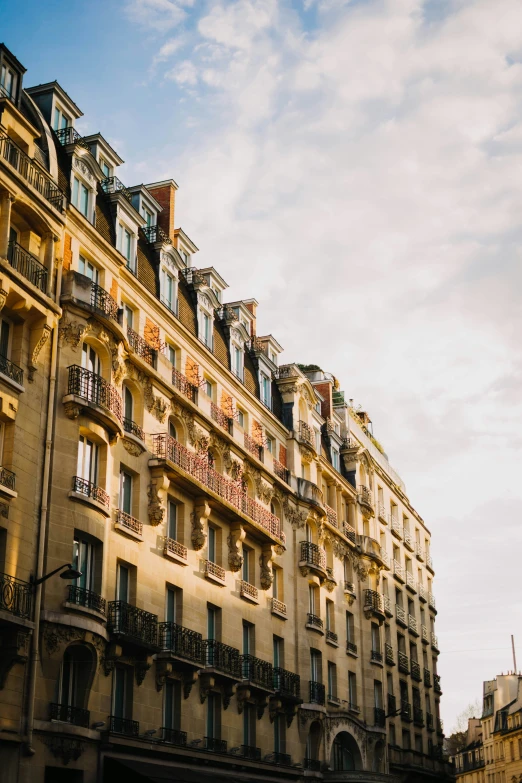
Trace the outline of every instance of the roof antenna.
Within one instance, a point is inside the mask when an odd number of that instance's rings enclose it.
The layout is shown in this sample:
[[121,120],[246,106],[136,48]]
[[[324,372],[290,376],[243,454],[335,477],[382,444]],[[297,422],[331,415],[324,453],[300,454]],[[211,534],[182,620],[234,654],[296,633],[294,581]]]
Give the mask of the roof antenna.
[[512,649],[513,656],[514,670],[515,675],[517,672],[516,656],[515,651],[514,637],[515,636],[511,635]]

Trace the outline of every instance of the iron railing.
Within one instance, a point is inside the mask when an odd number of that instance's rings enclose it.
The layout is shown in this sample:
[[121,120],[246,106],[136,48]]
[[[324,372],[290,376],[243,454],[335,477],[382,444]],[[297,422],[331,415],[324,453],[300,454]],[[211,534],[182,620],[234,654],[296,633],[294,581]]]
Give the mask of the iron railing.
[[380,593],[374,590],[370,589],[365,589],[365,594],[364,609],[369,610],[377,614],[384,615],[385,611],[384,606],[384,596]]
[[354,582],[349,581],[345,580],[344,583],[344,592],[351,593],[352,595],[355,591],[355,586]]
[[16,474],[4,467],[0,467],[0,485],[14,491],[16,482]]
[[137,519],[122,510],[118,509],[116,512],[116,521],[117,523],[131,532],[142,536],[143,527],[142,523]]
[[395,609],[396,619],[397,623],[404,627],[407,627],[407,622],[406,613],[403,607],[396,604]]
[[134,720],[113,716],[109,716],[109,732],[114,733],[137,737],[139,736],[139,722]]
[[359,502],[369,507],[373,507],[372,493],[370,489],[364,485],[359,485],[358,490],[358,498]]
[[89,728],[90,712],[86,709],[80,708],[65,704],[51,703],[50,706],[50,719],[68,723],[77,726],[85,728]]
[[109,602],[108,607],[107,631],[112,635],[125,637],[139,645],[151,649],[157,649],[158,643],[158,628],[157,615],[148,612],[123,601],[118,600]]
[[333,526],[337,528],[338,527],[338,523],[337,512],[332,508],[327,505],[325,505],[326,512],[327,516],[327,521]]
[[269,690],[273,689],[274,680],[273,667],[271,663],[262,660],[250,654],[245,654],[241,656],[241,667],[243,679],[247,680],[258,686]]
[[424,624],[421,627],[421,638],[423,643],[429,644],[429,633],[427,628]]
[[155,366],[156,358],[156,350],[147,343],[146,340],[130,327],[127,327],[127,336],[131,349],[147,363],[153,367]]
[[438,717],[436,721],[437,727],[437,733],[442,734],[444,733],[443,724],[442,720],[439,718]]
[[61,145],[65,146],[71,144],[77,144],[87,149],[88,149],[88,144],[77,130],[71,126],[55,130],[55,133]]
[[433,574],[434,570],[433,561],[431,555],[430,555],[426,553],[425,558],[426,562],[426,566]]
[[429,669],[428,668],[424,668],[423,677],[424,681],[424,685],[428,688],[430,688],[432,684],[431,677],[431,673]]
[[436,604],[434,595],[430,592],[428,595],[428,603],[431,609],[432,608],[434,611],[436,608]]
[[303,768],[310,771],[321,771],[321,761],[316,759],[305,758],[303,762]]
[[413,615],[409,614],[408,615],[408,627],[411,632],[415,635],[418,636],[418,627],[417,620]]
[[19,147],[10,137],[5,134],[0,133],[0,156],[10,164],[18,173],[24,179],[34,188],[55,208],[60,212],[64,212],[66,200],[65,195],[62,191],[55,183],[47,171],[40,166],[37,161],[31,158],[24,152]]
[[434,687],[434,691],[439,694],[441,694],[442,693],[440,681],[440,675],[434,673],[433,676]]
[[426,713],[426,726],[428,731],[433,731],[434,727],[434,723],[433,714],[429,713]]
[[290,754],[285,753],[277,751],[274,751],[271,755],[272,759],[272,763],[285,766],[290,766],[292,763],[292,759]]
[[395,664],[393,648],[389,643],[385,643],[385,660],[388,665],[393,665]]
[[424,727],[424,721],[423,712],[422,708],[417,706],[413,706],[413,721],[416,726],[420,727]]
[[203,641],[203,654],[205,666],[212,668],[238,679],[242,677],[241,657],[239,650],[216,640],[207,639]]
[[393,564],[393,568],[394,576],[400,581],[404,583],[405,581],[405,570],[401,563],[394,559]]
[[20,385],[23,386],[23,370],[11,361],[6,357],[0,354],[0,373],[1,373]]
[[246,449],[254,456],[258,459],[262,461],[263,457],[263,446],[257,443],[255,439],[247,433],[245,431],[244,436],[244,444]]
[[409,674],[410,670],[409,663],[409,659],[407,655],[400,651],[398,653],[398,668],[402,673]]
[[289,478],[289,472],[287,468],[280,462],[275,458],[273,458],[273,468],[274,474],[287,483]]
[[184,658],[194,663],[203,665],[203,640],[201,634],[170,621],[159,623],[158,627],[159,643],[160,650],[164,652],[170,652],[174,655]]
[[15,577],[5,574],[0,574],[0,609],[23,619],[29,619],[32,612],[32,585]]
[[438,638],[436,634],[432,632],[431,635],[431,646],[434,650],[438,652],[439,651],[439,647]]
[[394,515],[390,515],[390,525],[392,534],[396,536],[397,538],[402,539],[402,528],[398,520]]
[[350,653],[356,655],[357,653],[357,644],[353,642],[347,640],[346,645],[346,649],[347,653]]
[[381,650],[377,650],[373,649],[371,651],[371,661],[377,662],[378,663],[382,663],[383,661],[383,655]]
[[411,660],[410,664],[411,666],[411,675],[412,679],[421,682],[422,680],[421,668],[419,663],[417,661]]
[[389,596],[383,594],[384,608],[385,614],[386,614],[391,617],[393,613],[391,606],[391,602]]
[[406,571],[406,582],[407,588],[409,588],[412,592],[416,592],[417,590],[416,583],[412,573]]
[[299,698],[300,694],[300,677],[299,675],[279,667],[273,667],[273,689],[283,697],[288,697]]
[[315,543],[308,541],[303,541],[300,545],[300,561],[305,563],[310,566],[326,570],[326,553],[324,549]]
[[323,629],[323,620],[315,614],[311,613],[307,613],[307,625],[308,625],[321,630]]
[[116,389],[103,378],[95,373],[78,365],[72,365],[68,367],[68,394],[74,395],[104,408],[110,412],[117,418],[119,422],[123,422],[123,409],[122,398]]
[[124,431],[133,435],[143,442],[145,439],[144,432],[142,428],[138,424],[132,420],[127,418],[123,418],[123,425]]
[[117,303],[114,299],[108,292],[95,282],[91,282],[91,306],[98,312],[115,321],[119,322],[119,308]]
[[298,425],[298,436],[299,440],[305,443],[315,449],[314,434],[313,428],[309,426],[305,421],[299,420]]
[[285,542],[285,537],[281,527],[281,520],[247,495],[240,483],[226,478],[213,469],[206,458],[198,456],[190,451],[169,435],[165,434],[153,435],[153,452],[156,458],[168,460],[184,470],[237,509],[262,527],[269,533]]
[[418,592],[420,601],[425,602],[423,603],[427,602],[428,596],[428,594],[426,588],[420,583],[418,583]]
[[247,759],[257,761],[261,761],[261,749],[258,747],[246,745],[241,745],[240,752],[239,750],[238,756]]
[[385,710],[378,707],[374,707],[374,725],[383,728],[385,727]]
[[336,645],[338,644],[338,634],[335,632],[327,628],[326,633],[326,641]]
[[231,434],[233,423],[233,419],[229,416],[220,408],[215,403],[211,402],[211,417],[217,424]]
[[103,190],[106,194],[114,194],[121,193],[130,203],[132,199],[131,193],[123,184],[116,175],[111,177],[107,177],[101,181],[101,186]]
[[68,585],[68,591],[67,602],[74,605],[94,610],[101,614],[106,615],[106,600],[98,594],[88,589],[73,585]]
[[381,503],[379,503],[377,508],[378,518],[385,524],[387,524],[388,520],[388,516],[387,514],[385,505]]
[[15,241],[10,241],[8,247],[8,253],[7,257],[10,265],[24,277],[43,292],[47,292],[47,281],[48,273],[46,268],[35,256],[25,249]]
[[345,536],[355,544],[356,540],[356,532],[355,530],[349,523],[345,522],[343,526],[343,531]]
[[161,736],[161,740],[166,743],[183,747],[187,745],[187,732],[178,729],[163,727],[160,730]]
[[404,544],[411,552],[414,549],[411,535],[410,531],[403,527],[403,538]]
[[419,560],[423,561],[425,556],[425,553],[420,543],[416,541],[415,548],[415,552],[416,556]]
[[192,383],[180,372],[176,368],[172,368],[172,385],[180,392],[192,402],[196,404],[197,398],[197,387]]
[[325,685],[322,683],[314,681],[309,681],[309,703],[315,703],[321,705],[325,705]]
[[204,737],[204,750],[219,753],[227,753],[227,742],[228,741],[212,737]]
[[98,502],[107,507],[109,507],[110,498],[107,492],[93,483],[79,476],[73,476],[73,492],[86,496]]
[[394,694],[388,692],[387,697],[387,710],[390,717],[394,716],[397,710],[396,702],[396,698]]
[[207,281],[205,277],[196,268],[192,267],[188,267],[181,270],[181,274],[185,277],[187,284],[207,285]]
[[401,700],[401,716],[403,720],[407,721],[411,721],[411,705],[409,702]]
[[145,226],[141,228],[146,238],[148,243],[152,244],[157,242],[161,242],[165,244],[172,244],[172,240],[159,225],[154,225],[150,226]]
[[169,553],[173,554],[182,559],[187,561],[188,553],[187,547],[172,538],[166,537],[164,545],[164,554]]

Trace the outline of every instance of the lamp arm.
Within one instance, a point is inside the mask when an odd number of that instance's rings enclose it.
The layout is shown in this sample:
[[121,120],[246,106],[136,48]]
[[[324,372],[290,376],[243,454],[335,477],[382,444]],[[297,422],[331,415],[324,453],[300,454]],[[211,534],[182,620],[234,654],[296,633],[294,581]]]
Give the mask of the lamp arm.
[[67,567],[72,569],[72,564],[66,563],[57,568],[51,572],[36,580],[31,577],[30,583],[35,587],[40,584],[41,584],[54,575],[63,569]]

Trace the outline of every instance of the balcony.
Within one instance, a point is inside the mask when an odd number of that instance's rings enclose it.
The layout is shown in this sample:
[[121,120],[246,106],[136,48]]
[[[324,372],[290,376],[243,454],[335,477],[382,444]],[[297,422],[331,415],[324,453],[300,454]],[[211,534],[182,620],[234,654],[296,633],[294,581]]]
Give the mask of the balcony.
[[396,603],[395,610],[396,620],[397,624],[407,629],[408,622],[407,624],[407,619],[405,610],[400,606]]
[[298,428],[297,432],[298,440],[303,443],[315,450],[315,445],[314,432],[313,428],[309,426],[305,421],[299,420],[298,424]]
[[60,212],[64,212],[66,201],[65,195],[55,183],[47,171],[20,149],[14,141],[7,134],[0,133],[0,156],[52,206]]
[[77,130],[71,126],[59,129],[54,131],[59,141],[62,146],[75,145],[77,144],[89,150],[88,144]]
[[428,594],[425,587],[419,582],[418,587],[419,600],[424,603],[426,603],[428,599]]
[[408,571],[406,571],[406,586],[409,591],[415,594],[417,591],[416,583],[412,573]]
[[78,476],[74,476],[73,479],[72,496],[84,497],[92,501],[104,509],[108,509],[110,500],[107,492],[93,483]]
[[345,522],[343,526],[343,532],[346,537],[355,544],[356,542],[356,532],[354,528],[346,522]]
[[405,547],[412,552],[414,551],[414,544],[412,539],[411,534],[406,528],[403,528],[403,539]]
[[172,386],[179,391],[179,392],[193,403],[197,405],[197,397],[198,387],[192,383],[180,372],[176,369],[172,368]]
[[429,633],[427,628],[424,624],[421,627],[421,639],[423,643],[428,644],[429,644]]
[[145,611],[123,601],[111,601],[108,605],[108,613],[107,630],[110,635],[133,646],[143,648],[153,652],[158,651],[158,628],[157,615]]
[[106,615],[106,600],[98,594],[88,589],[73,585],[69,585],[67,589],[67,596],[66,603],[72,606],[92,611],[104,616]]
[[397,538],[401,540],[402,538],[402,529],[400,524],[398,520],[394,515],[390,515],[390,526],[392,534]]
[[204,742],[202,749],[210,752],[221,753],[227,753],[227,741],[217,738],[207,736],[203,738]]
[[317,507],[324,515],[324,504],[323,493],[316,484],[306,479],[297,477],[297,489],[299,498]]
[[50,706],[50,720],[63,722],[85,728],[89,728],[90,714],[89,710],[76,707],[65,704],[51,703]]
[[141,522],[127,513],[119,509],[116,512],[116,516],[115,529],[123,533],[136,540],[143,541],[143,526]]
[[324,707],[325,701],[325,687],[322,683],[315,681],[309,681],[309,703],[314,704],[323,705]]
[[125,433],[132,435],[136,438],[142,442],[144,442],[145,438],[144,432],[142,428],[136,423],[132,420],[127,418],[123,418],[123,428]]
[[139,737],[139,722],[128,719],[114,716],[109,716],[109,732],[137,738]]
[[245,745],[241,745],[238,754],[237,752],[238,757],[254,761],[261,761],[261,749],[257,747],[253,746]]
[[326,631],[326,636],[325,638],[327,643],[332,646],[337,647],[338,647],[338,634],[332,630],[328,629]]
[[438,717],[436,722],[437,724],[437,732],[439,735],[443,735],[444,734],[443,723],[441,719],[439,718]]
[[408,628],[409,630],[413,635],[417,637],[419,636],[418,629],[417,621],[415,617],[410,614],[408,614]]
[[282,698],[286,700],[290,700],[301,703],[303,701],[300,697],[300,676],[294,673],[279,667],[274,667],[273,672],[273,690]]
[[418,662],[412,659],[411,662],[411,675],[412,679],[418,682],[422,682],[421,668]]
[[385,504],[379,503],[377,507],[377,514],[379,519],[383,524],[387,524],[388,523],[388,519],[386,509],[384,505]]
[[320,632],[322,635],[323,631],[323,620],[318,616],[312,613],[307,613],[307,620],[305,626],[306,628]]
[[130,327],[127,327],[127,337],[131,350],[147,364],[154,368],[156,365],[156,357],[157,353],[155,349],[148,344],[144,338],[143,338]]
[[215,403],[211,402],[211,418],[221,427],[230,434],[232,433],[233,423],[233,419],[225,413],[222,409],[218,407]]
[[346,644],[346,653],[350,655],[356,657],[358,648],[357,649],[357,644],[351,641],[347,641]]
[[387,712],[389,713],[390,717],[394,716],[397,710],[396,699],[395,695],[391,693],[387,693]]
[[438,653],[439,651],[439,647],[438,638],[435,633],[431,632],[431,646],[434,651]]
[[272,664],[249,654],[245,654],[241,656],[241,671],[243,679],[260,690],[273,692],[274,688],[274,674]]
[[203,658],[205,667],[234,680],[240,680],[242,677],[241,658],[239,650],[215,640],[208,639],[203,641]]
[[434,569],[432,557],[427,552],[425,557],[426,561],[426,566],[429,571],[433,574],[434,574]]
[[244,598],[252,603],[257,604],[259,603],[259,593],[258,588],[244,580],[240,580],[240,597]]
[[0,610],[22,619],[30,619],[32,612],[32,599],[33,589],[31,584],[9,575],[5,574],[0,574]]
[[407,722],[411,722],[411,705],[409,702],[401,700],[401,719]]
[[380,620],[384,620],[385,616],[384,601],[384,596],[375,590],[365,589],[364,594],[364,612],[366,617],[373,616]]
[[381,664],[383,663],[383,655],[381,651],[372,649],[371,652],[370,658],[371,662]]
[[415,545],[415,552],[416,556],[419,561],[424,561],[425,555],[425,553],[420,543],[418,541]]
[[336,528],[338,527],[338,523],[337,512],[332,508],[327,505],[325,505],[327,520],[329,524]]
[[8,247],[8,252],[7,256],[10,266],[18,272],[31,283],[44,293],[47,293],[47,283],[48,275],[47,270],[40,260],[25,249],[15,241],[10,241]]
[[387,665],[395,665],[394,655],[393,648],[389,643],[385,643],[385,661]]
[[434,729],[434,719],[432,714],[430,713],[426,713],[426,727],[429,732],[432,732]]
[[272,614],[284,618],[282,619],[287,619],[287,605],[283,602],[275,598],[271,598],[271,610]]
[[396,579],[401,583],[405,583],[405,570],[403,566],[402,566],[400,562],[394,559],[393,562],[393,572]]
[[199,633],[172,622],[163,622],[158,624],[158,639],[161,659],[166,657],[178,659],[181,663],[187,663],[198,667],[203,665],[204,660],[202,635]]
[[423,679],[424,681],[424,685],[428,688],[430,688],[432,684],[431,679],[431,674],[429,669],[428,668],[424,668],[424,675]]
[[[78,365],[70,365],[68,369],[68,385],[67,394],[63,399],[66,409],[66,414],[76,419],[77,411],[75,406],[79,403],[85,412],[89,413],[113,434],[123,434],[123,408],[122,399],[117,390],[102,377],[89,370],[85,369]],[[70,405],[71,411],[67,412]]]
[[374,707],[374,725],[381,728],[384,728],[386,724],[385,715],[385,710],[378,707]]
[[383,595],[384,605],[384,609],[386,616],[391,617],[393,616],[393,612],[390,599],[388,595]]
[[272,763],[282,766],[292,766],[292,759],[290,754],[284,753],[276,751],[269,755],[272,757]]
[[181,747],[186,747],[187,743],[187,732],[177,729],[163,727],[160,729],[161,741],[165,743]]
[[226,574],[225,569],[221,566],[207,559],[204,564],[204,574],[205,578],[218,584],[224,586],[226,582]]
[[163,230],[160,226],[156,225],[142,227],[142,230],[149,244],[154,244],[158,242],[165,244],[172,244],[172,240]]
[[433,676],[434,686],[434,692],[438,694],[442,694],[442,692],[440,682],[440,675],[434,673]]
[[130,192],[116,176],[107,177],[100,183],[103,191],[108,195],[115,195],[120,194],[124,196],[127,201],[131,202],[132,198]]
[[355,592],[355,586],[354,582],[350,581],[344,581],[344,593],[351,596],[354,596]]
[[165,540],[163,553],[165,557],[186,566],[188,563],[188,552],[187,547],[172,538],[166,537]]
[[12,381],[20,387],[17,391],[23,391],[23,379],[24,375],[23,370],[6,357],[0,354],[0,374]]
[[245,493],[239,483],[226,478],[213,469],[209,464],[207,459],[196,455],[167,434],[153,435],[153,453],[155,459],[163,460],[174,465],[208,488],[214,495],[231,505],[271,535],[284,542],[285,538],[279,518],[264,508]]
[[372,492],[367,486],[363,485],[359,485],[358,490],[358,503],[365,509],[371,513],[373,513],[373,505]]
[[273,471],[276,476],[286,483],[288,483],[289,479],[289,472],[287,468],[280,462],[275,458],[273,458]]
[[436,605],[435,598],[433,594],[434,593],[429,592],[428,597],[428,604],[431,609],[436,612]]
[[326,577],[326,553],[324,549],[315,543],[308,541],[304,541],[300,543],[300,555],[299,568],[306,568],[322,576]]
[[263,461],[263,446],[257,443],[251,436],[244,432],[244,444],[247,451],[261,461]]
[[424,727],[424,721],[423,712],[420,707],[414,706],[413,709],[413,722],[415,726],[420,727]]
[[398,653],[398,667],[399,671],[405,674],[409,674],[410,670],[409,664],[409,660],[407,655],[400,651]]

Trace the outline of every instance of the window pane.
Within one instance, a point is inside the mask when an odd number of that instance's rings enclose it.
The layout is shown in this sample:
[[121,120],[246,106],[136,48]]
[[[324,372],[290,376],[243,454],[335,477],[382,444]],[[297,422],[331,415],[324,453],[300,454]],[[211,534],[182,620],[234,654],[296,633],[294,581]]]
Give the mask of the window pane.
[[88,216],[88,189],[81,183],[81,199],[80,210],[84,216]]
[[74,206],[78,207],[78,199],[80,182],[79,181],[75,176],[73,179],[73,183],[72,202]]
[[120,501],[121,505],[121,510],[128,514],[131,514],[132,506],[132,476],[124,471],[121,474],[121,497]]
[[120,564],[118,570],[118,591],[117,600],[128,602],[129,586],[129,570],[127,567]]
[[177,508],[176,504],[169,500],[168,509],[168,537],[172,539],[177,540]]

